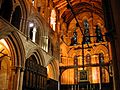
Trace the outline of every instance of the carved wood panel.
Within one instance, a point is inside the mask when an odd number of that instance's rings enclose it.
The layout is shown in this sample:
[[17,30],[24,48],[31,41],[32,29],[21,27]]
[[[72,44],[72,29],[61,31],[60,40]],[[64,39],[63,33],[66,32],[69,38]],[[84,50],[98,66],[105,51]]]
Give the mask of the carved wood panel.
[[39,64],[37,64],[36,60],[30,59],[29,58],[26,62],[24,74],[23,83],[23,90],[46,90],[47,78],[47,69]]

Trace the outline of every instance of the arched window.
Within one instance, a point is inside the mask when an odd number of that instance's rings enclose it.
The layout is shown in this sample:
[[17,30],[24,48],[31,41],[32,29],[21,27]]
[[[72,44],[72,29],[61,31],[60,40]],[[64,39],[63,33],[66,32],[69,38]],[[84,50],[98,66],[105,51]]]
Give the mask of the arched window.
[[103,64],[104,62],[104,54],[103,53],[99,53],[99,64]]
[[56,13],[55,9],[52,9],[51,14],[50,20],[50,24],[54,31],[55,31],[56,25]]
[[86,57],[86,64],[89,64],[87,65],[91,64],[91,58],[90,54],[87,54]]
[[102,77],[100,77],[102,81],[100,81],[104,83],[109,82],[109,78],[108,73],[104,66],[104,54],[103,53],[99,53],[99,58],[100,70],[100,76]]
[[77,45],[77,34],[76,29],[75,31],[74,29],[73,36],[71,39],[71,45],[70,43],[71,47],[73,45]]
[[87,72],[88,70],[88,78],[91,83],[92,81],[92,67],[90,67],[91,63],[91,56],[92,55],[88,54],[86,56],[86,65],[90,65],[87,67],[86,68]]
[[37,29],[35,23],[31,22],[29,22],[29,27],[28,34],[30,35],[28,35],[30,39],[34,42],[36,42],[36,35]]
[[96,42],[102,42],[103,40],[103,39],[100,27],[97,25],[96,26],[96,31],[95,32],[97,37]]
[[32,0],[32,4],[34,7],[34,0]]
[[1,16],[8,21],[10,21],[12,10],[13,7],[12,0],[3,0],[2,3],[0,10],[0,16]]
[[84,29],[84,33],[83,42],[84,44],[89,43],[90,43],[90,37],[89,28],[89,24],[87,20],[86,19],[83,21]]
[[12,22],[11,20],[12,25],[14,25],[18,30],[20,26],[21,15],[21,11],[20,6],[17,6],[15,9],[15,10],[12,17]]

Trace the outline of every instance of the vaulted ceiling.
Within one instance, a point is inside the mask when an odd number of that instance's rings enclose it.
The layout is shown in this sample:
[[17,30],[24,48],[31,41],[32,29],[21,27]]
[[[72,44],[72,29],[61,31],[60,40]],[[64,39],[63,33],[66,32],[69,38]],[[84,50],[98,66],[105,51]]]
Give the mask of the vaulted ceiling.
[[[77,41],[79,44],[78,46],[81,45],[82,40],[83,36],[84,29],[83,24],[84,19],[87,19],[89,23],[89,27],[90,35],[92,36],[96,35],[95,34],[96,25],[99,25],[102,31],[103,36],[104,35],[106,31],[104,23],[104,17],[102,4],[102,0],[53,0],[53,4],[55,8],[57,8],[59,15],[59,16],[60,21],[62,18],[62,22],[60,22],[61,24],[61,29],[60,27],[61,32],[60,37],[62,37],[61,44],[61,46],[60,46],[62,50],[62,56],[67,56],[67,55],[69,56],[67,52],[71,51],[71,53],[73,53],[76,51],[70,48],[72,47],[69,47],[70,43],[71,43],[71,39],[73,36],[74,31],[76,26],[78,25],[75,24],[79,24],[77,28],[76,30],[77,34]],[[92,43],[94,43],[94,38],[91,39]],[[75,47],[73,48],[77,48],[77,46],[73,46]],[[64,45],[66,44],[67,46]]]
[[[72,14],[74,13],[76,16],[81,13],[85,12],[89,12],[94,13],[98,15],[102,18],[103,18],[102,3],[101,2],[103,1],[99,0],[53,0],[54,6],[56,8],[59,10],[60,16],[61,17],[65,20],[63,21],[69,24],[74,17],[74,15]],[[71,11],[68,5],[69,4],[73,11],[74,12],[73,13]]]

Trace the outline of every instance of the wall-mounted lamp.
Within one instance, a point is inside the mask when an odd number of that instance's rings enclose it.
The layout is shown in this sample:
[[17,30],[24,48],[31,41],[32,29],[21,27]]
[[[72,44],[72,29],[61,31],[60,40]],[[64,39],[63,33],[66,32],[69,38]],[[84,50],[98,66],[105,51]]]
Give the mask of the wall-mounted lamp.
[[29,22],[29,27],[33,27],[34,25],[34,23],[33,22]]

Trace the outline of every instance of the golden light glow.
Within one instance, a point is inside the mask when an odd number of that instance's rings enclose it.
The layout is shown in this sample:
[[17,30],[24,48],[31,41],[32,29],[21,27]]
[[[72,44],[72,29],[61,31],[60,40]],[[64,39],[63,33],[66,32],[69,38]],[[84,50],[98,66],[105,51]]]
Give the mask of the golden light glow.
[[64,84],[74,84],[74,77],[73,79],[74,75],[74,69],[68,69],[64,71],[61,78],[61,83]]
[[56,13],[55,9],[52,9],[51,14],[50,21],[51,19],[50,24],[51,22],[51,26],[55,32],[56,19]]
[[1,39],[0,42],[0,44],[3,44],[9,51],[9,49],[8,45],[4,39]]
[[[106,41],[105,37],[104,35],[103,37],[104,41],[102,42],[97,42],[97,37],[90,37],[90,41],[89,46],[91,47],[93,47],[88,49],[88,45],[87,47],[88,44],[84,44],[82,48],[82,42],[84,39],[82,34],[81,31],[82,30],[84,34],[85,28],[83,23],[85,19],[88,21],[89,27],[89,32],[90,36],[96,36],[96,32],[95,31],[97,30],[96,26],[98,25],[100,28],[102,34],[105,35],[105,34],[107,31],[104,24],[104,20],[98,15],[96,13],[92,13],[93,17],[91,17],[91,12],[83,12],[79,14],[76,15],[76,17],[78,21],[81,28],[77,28],[76,30],[77,34],[77,41],[78,45],[74,46],[70,46],[71,40],[72,36],[73,38],[74,29],[76,26],[76,22],[75,18],[71,19],[69,14],[68,16],[67,13],[68,11],[66,10],[63,15],[65,21],[69,23],[67,27],[64,22],[61,26],[61,36],[63,36],[63,39],[61,39],[61,43],[60,48],[61,48],[61,52],[60,52],[62,57],[61,58],[61,63],[64,64],[64,67],[72,67],[71,71],[72,70],[73,70],[71,73],[69,69],[64,69],[66,70],[62,73],[62,77],[61,82],[63,84],[71,84],[70,79],[71,81],[74,80],[76,75],[72,74],[75,73],[74,68],[75,70],[74,63],[74,56],[77,56],[78,61],[77,64],[79,65],[77,69],[80,70],[82,69],[83,61],[84,59],[84,69],[88,71],[89,79],[90,83],[100,83],[100,78],[102,78],[103,82],[104,83],[108,81],[108,77],[109,77],[108,73],[104,70],[103,69],[102,73],[104,76],[105,77],[101,77],[100,74],[100,59],[99,54],[101,53],[105,54],[103,55],[104,60],[104,64],[108,64],[109,60],[111,60],[112,52],[111,54],[110,43]],[[86,57],[89,53],[90,57],[90,62],[86,62],[88,61]],[[81,2],[86,2],[84,1],[86,0],[82,0]],[[98,4],[95,4],[95,5],[99,7]],[[74,10],[77,10],[75,7]],[[88,0],[86,1],[87,3],[88,1]],[[66,20],[67,18],[68,20],[68,21]],[[72,82],[73,83],[75,84],[76,83]],[[81,51],[84,50],[83,52]],[[78,77],[79,79],[79,76]],[[72,77],[72,80],[71,79]]]
[[99,83],[100,78],[99,77],[100,72],[99,71],[99,67],[92,67],[92,83]]
[[10,53],[9,48],[7,42],[3,39],[1,39],[0,42],[0,53],[1,51],[0,56],[1,60],[0,61],[0,65],[1,63],[0,68],[0,75],[1,79],[0,77],[0,82],[4,82],[1,84],[0,85],[0,89],[4,89],[8,90],[9,87],[8,86],[9,81],[11,76],[10,77],[11,73],[11,68],[12,60],[10,60]]
[[48,78],[50,78],[54,79],[54,73],[51,65],[50,64],[47,66],[47,70]]

